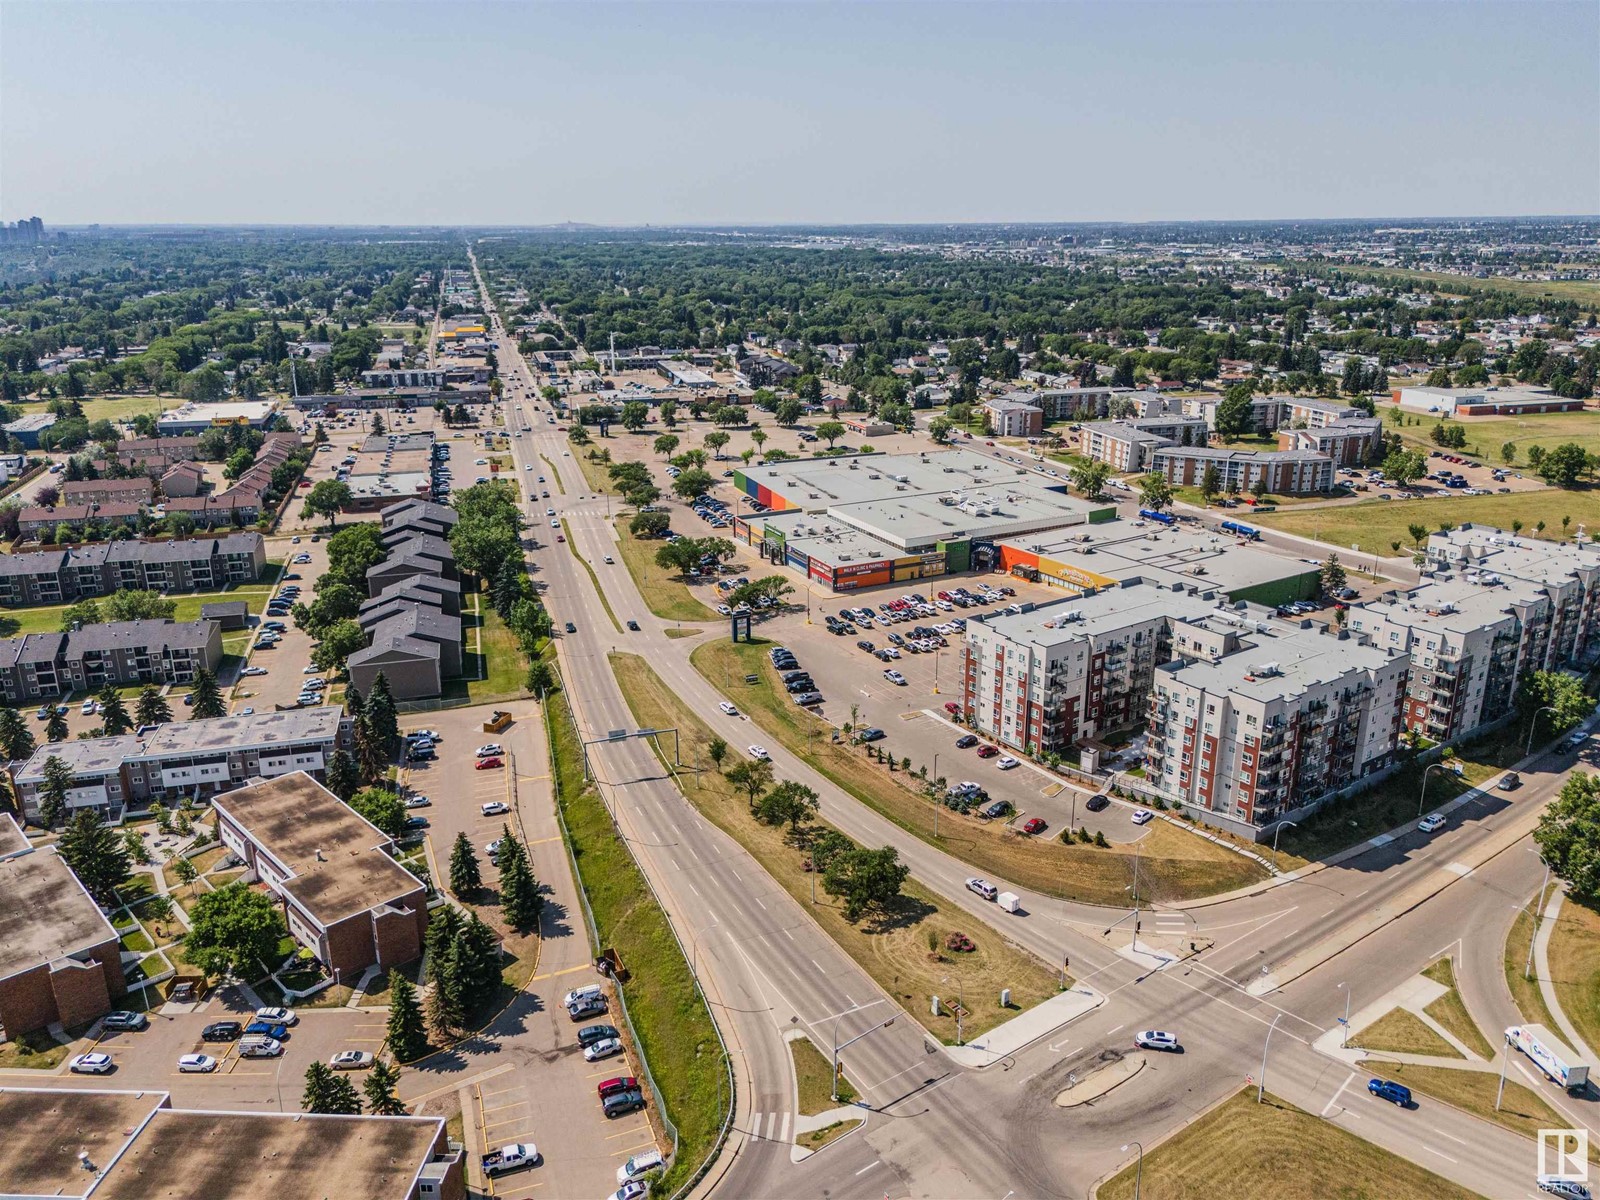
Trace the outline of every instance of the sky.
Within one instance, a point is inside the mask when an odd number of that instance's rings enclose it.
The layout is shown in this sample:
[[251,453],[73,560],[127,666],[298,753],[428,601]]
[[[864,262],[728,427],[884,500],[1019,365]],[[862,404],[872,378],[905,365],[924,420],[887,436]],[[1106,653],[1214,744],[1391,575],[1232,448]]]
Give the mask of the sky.
[[46,223],[512,224],[830,223],[1318,218],[1600,214],[1600,4],[1282,1],[1274,3],[645,3],[292,3],[210,0],[176,3],[5,0],[0,5],[0,217],[41,216]]

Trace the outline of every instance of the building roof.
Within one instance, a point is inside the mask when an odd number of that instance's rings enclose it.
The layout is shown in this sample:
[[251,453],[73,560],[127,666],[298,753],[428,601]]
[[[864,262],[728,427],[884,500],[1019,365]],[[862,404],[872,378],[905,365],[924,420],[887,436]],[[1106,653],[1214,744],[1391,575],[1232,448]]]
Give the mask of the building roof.
[[209,644],[212,632],[210,623],[203,620],[179,623],[162,618],[86,625],[67,634],[67,653],[69,657],[87,652],[107,652],[115,650],[148,647],[161,647],[171,649],[200,649]]
[[441,648],[437,642],[401,634],[375,639],[373,644],[351,654],[346,661],[348,666],[363,666],[370,662],[389,663],[408,657],[417,659],[438,661],[441,656]]
[[424,885],[384,851],[391,839],[304,772],[295,772],[222,793],[212,802],[292,875],[281,887],[326,927],[355,914],[421,890]]
[[197,424],[215,425],[242,422],[264,422],[276,411],[277,403],[271,400],[253,401],[246,400],[203,403],[190,402],[160,415],[157,420],[158,428],[173,428]]
[[250,610],[248,601],[243,600],[226,600],[204,603],[201,607],[201,618],[216,618],[234,616],[247,616]]
[[1089,577],[1124,583],[1140,580],[1160,586],[1189,588],[1233,594],[1245,589],[1316,574],[1320,568],[1239,543],[1221,533],[1170,526],[1140,528],[1126,521],[1070,530],[1045,543],[1026,538],[1007,539],[1009,544],[1070,566]]
[[21,853],[27,853],[32,849],[31,844],[12,815],[8,813],[0,813],[0,860],[9,858]]
[[135,735],[127,734],[108,737],[78,739],[38,746],[27,762],[15,771],[18,784],[42,782],[44,764],[52,757],[59,758],[71,769],[75,778],[98,777],[116,773],[125,761],[141,752],[141,743]]
[[[156,1110],[168,1103],[168,1094],[157,1091],[102,1091],[0,1087],[0,1126],[12,1130],[26,1130],[28,1135],[0,1138],[0,1178],[8,1195],[83,1197],[96,1185],[102,1171],[119,1156]],[[95,1171],[85,1170],[77,1155],[86,1152]]]
[[1351,637],[1321,632],[1317,627],[1305,628],[1274,623],[1267,633],[1251,633],[1235,653],[1214,660],[1176,660],[1159,668],[1177,681],[1214,693],[1226,692],[1264,702],[1293,697],[1307,691],[1337,683],[1356,671],[1377,671],[1393,658],[1388,652]]
[[1157,456],[1177,457],[1219,462],[1236,461],[1266,463],[1310,462],[1321,463],[1332,462],[1327,457],[1313,450],[1291,450],[1259,451],[1193,446],[1188,447],[1175,445],[1157,450]]
[[734,483],[752,497],[760,488],[783,500],[774,507],[821,511],[837,505],[878,500],[897,493],[897,484],[904,484],[903,494],[936,494],[1020,481],[1028,477],[1028,471],[960,448],[914,454],[828,457],[786,460],[761,466],[735,470]]
[[1218,611],[1218,601],[1147,584],[1138,583],[1041,605],[1032,611],[1019,614],[980,614],[968,617],[968,630],[985,629],[1010,640],[1047,648],[1141,624],[1163,617],[1175,620],[1201,621]]
[[118,935],[67,865],[52,847],[0,860],[0,894],[7,898],[0,906],[0,980],[111,941]]
[[57,419],[56,415],[52,413],[37,413],[26,415],[1,427],[7,433],[12,434],[38,432],[48,429],[56,423]]
[[418,498],[403,501],[386,509],[382,516],[382,524],[385,529],[389,529],[407,517],[415,517],[453,527],[458,522],[458,515],[453,508]]
[[210,719],[169,722],[161,726],[146,739],[139,757],[152,758],[181,754],[268,748],[278,745],[333,740],[337,737],[343,710],[339,705],[323,705],[248,715],[232,715]]

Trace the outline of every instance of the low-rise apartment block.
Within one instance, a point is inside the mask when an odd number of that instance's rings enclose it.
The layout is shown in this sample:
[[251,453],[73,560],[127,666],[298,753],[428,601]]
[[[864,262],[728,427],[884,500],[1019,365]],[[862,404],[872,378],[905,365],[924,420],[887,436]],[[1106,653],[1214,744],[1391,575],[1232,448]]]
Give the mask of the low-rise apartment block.
[[247,879],[262,882],[280,899],[291,934],[340,977],[354,983],[369,966],[394,967],[420,958],[428,920],[426,886],[394,859],[391,839],[302,771],[269,780],[254,782],[214,798],[219,839],[243,860]]
[[[69,1027],[87,1024],[111,1010],[114,1000],[126,991],[117,933],[55,848],[32,849],[10,814],[0,814],[0,913],[0,1024],[10,1040],[58,1024]],[[4,1191],[13,1192],[16,1180],[0,1170]]]
[[1085,456],[1109,465],[1117,473],[1148,471],[1156,451],[1175,446],[1206,446],[1210,430],[1201,417],[1162,416],[1119,421],[1094,422],[1083,425],[1078,435],[1078,450]]
[[1278,428],[1277,437],[1280,450],[1287,451],[1312,452],[1326,456],[1339,467],[1354,467],[1374,461],[1384,451],[1381,423],[1375,418],[1354,417],[1340,422],[1305,428]]
[[0,556],[0,606],[54,605],[107,595],[118,590],[155,590],[166,594],[219,589],[228,585],[256,582],[265,567],[264,539],[256,532],[242,532],[220,537],[205,536],[171,541],[122,541],[87,544],[73,548]]
[[38,823],[44,764],[53,756],[71,768],[73,785],[68,798],[68,819],[80,808],[95,808],[109,821],[121,821],[128,811],[142,811],[155,801],[172,808],[185,797],[200,800],[243,785],[246,781],[302,772],[321,778],[333,751],[350,747],[349,727],[339,706],[329,705],[201,720],[177,721],[162,725],[144,737],[129,735],[53,743],[38,747],[27,763],[12,766],[13,781],[26,818]]
[[1154,451],[1150,468],[1175,486],[1202,486],[1208,466],[1217,469],[1221,491],[1252,492],[1260,482],[1267,492],[1283,495],[1306,495],[1330,491],[1336,480],[1333,460],[1322,454],[1310,451],[1279,451],[1259,452],[1197,447],[1170,447]]
[[999,437],[1037,437],[1043,430],[1044,419],[1042,409],[1022,397],[1026,394],[1012,394],[990,400],[983,405],[993,435]]
[[98,691],[107,685],[191,683],[200,669],[215,671],[222,658],[220,627],[213,621],[174,622],[163,619],[86,625],[66,633],[24,635],[0,640],[0,692],[8,705],[26,705],[53,699],[72,690]]

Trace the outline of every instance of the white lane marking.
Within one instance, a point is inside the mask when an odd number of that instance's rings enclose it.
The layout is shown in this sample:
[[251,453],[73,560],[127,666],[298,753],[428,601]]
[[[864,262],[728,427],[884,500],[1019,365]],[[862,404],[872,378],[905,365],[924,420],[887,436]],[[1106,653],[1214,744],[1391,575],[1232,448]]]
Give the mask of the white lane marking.
[[757,896],[758,897],[753,897],[758,905],[765,911],[767,907],[761,899]]
[[1421,1147],[1452,1163],[1457,1163],[1458,1160],[1430,1146],[1425,1146]]
[[1107,1031],[1107,1036],[1109,1036],[1116,1033],[1125,1027],[1122,1023]]
[[688,885],[697,897],[702,895],[691,881]]
[[785,928],[783,931],[785,935],[789,940],[794,941],[793,936],[789,929]]
[[791,1114],[787,1111],[783,1114],[779,1140],[786,1143],[790,1141],[791,1119]]
[[874,1161],[856,1172],[854,1174],[858,1177],[864,1174],[880,1164],[882,1160],[874,1160]]
[[1343,1092],[1348,1085],[1356,1076],[1353,1071],[1347,1077],[1333,1095],[1328,1103],[1322,1111],[1321,1115],[1326,1117],[1330,1111],[1334,1108]]
[[1449,1134],[1442,1130],[1435,1128],[1434,1131],[1437,1135],[1442,1136],[1448,1139],[1456,1142],[1461,1145],[1471,1145],[1467,1141]]
[[1443,869],[1455,874],[1463,879],[1474,872],[1475,868],[1457,861],[1453,861],[1445,865]]
[[759,1112],[753,1114],[750,1133],[752,1137],[760,1139],[760,1131],[763,1114]]
[[[810,959],[810,960],[819,973],[826,974],[814,958]],[[848,995],[846,998],[849,999]]]

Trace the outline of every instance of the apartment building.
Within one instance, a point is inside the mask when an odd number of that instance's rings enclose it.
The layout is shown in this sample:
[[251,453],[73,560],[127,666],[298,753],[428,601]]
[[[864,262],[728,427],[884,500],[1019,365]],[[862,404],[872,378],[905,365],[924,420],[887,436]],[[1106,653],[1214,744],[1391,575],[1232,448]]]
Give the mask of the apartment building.
[[32,848],[11,815],[0,813],[0,891],[7,899],[0,906],[0,1023],[10,1040],[58,1024],[71,1027],[85,1025],[105,1014],[126,990],[117,933],[55,848]]
[[1007,395],[990,400],[983,405],[983,410],[987,415],[991,432],[995,437],[1037,437],[1043,430],[1043,412],[1038,406],[1017,395]]
[[447,531],[456,518],[451,509],[414,499],[387,510],[382,517],[388,559],[368,569],[369,600],[363,603],[358,618],[371,643],[348,658],[347,667],[352,685],[366,693],[381,672],[398,700],[439,696],[447,678],[459,676],[463,670],[462,623],[459,615],[461,587],[450,542],[434,530]]
[[353,984],[369,966],[397,966],[419,958],[428,921],[427,887],[394,859],[392,840],[304,772],[297,771],[269,780],[255,781],[214,798],[219,840],[243,860],[247,880],[261,882],[279,899],[291,934],[339,976]]
[[138,528],[146,517],[144,505],[135,503],[108,503],[96,505],[59,504],[54,506],[25,506],[20,510],[18,520],[19,532],[27,536],[37,536],[51,534],[65,525],[69,530],[80,531],[90,526]]
[[964,650],[962,710],[977,731],[1020,751],[1061,752],[1079,742],[1142,722],[1157,665],[1171,660],[1175,653],[1189,653],[1201,627],[1218,613],[1217,599],[1159,586],[1134,584],[1047,605],[1019,614],[969,617]]
[[1396,749],[1408,659],[1340,634],[1305,628],[1277,629],[1263,621],[1241,635],[1232,651],[1213,658],[1178,658],[1157,667],[1149,705],[1145,766],[1148,780],[1166,797],[1193,807],[1206,817],[1251,836],[1390,765]]
[[0,640],[0,691],[8,705],[30,705],[76,690],[98,691],[107,685],[191,683],[200,669],[215,671],[223,656],[219,624],[206,620],[179,623],[161,619],[86,625],[66,633],[24,635]]
[[1502,580],[1521,580],[1538,588],[1548,597],[1551,607],[1549,632],[1543,647],[1526,655],[1532,669],[1553,669],[1570,665],[1590,665],[1600,658],[1600,544],[1585,539],[1584,526],[1578,525],[1574,541],[1519,537],[1507,531],[1468,523],[1450,532],[1431,535],[1426,549],[1431,569],[1437,574],[1458,574],[1466,580],[1494,584]]
[[1384,450],[1381,423],[1375,418],[1354,417],[1334,423],[1302,428],[1278,428],[1277,437],[1280,450],[1318,453],[1329,458],[1339,467],[1352,467],[1370,463]]
[[1156,451],[1175,446],[1206,446],[1210,432],[1204,420],[1198,417],[1162,416],[1119,421],[1094,422],[1083,425],[1078,434],[1078,450],[1084,456],[1109,464],[1116,473],[1148,471]]
[[[1281,397],[1254,396],[1251,400],[1245,425],[1245,432],[1266,433],[1275,431],[1280,425],[1285,423],[1285,407]],[[1216,429],[1216,410],[1223,397],[1217,394],[1182,398],[1173,402],[1185,416],[1199,417],[1205,420],[1209,428]]]
[[146,505],[151,501],[153,482],[147,477],[124,479],[101,479],[66,482],[60,486],[61,503],[68,506],[114,504]]
[[1197,447],[1169,447],[1156,450],[1151,459],[1151,470],[1162,475],[1174,486],[1202,486],[1207,467],[1215,467],[1219,476],[1219,487],[1225,491],[1249,492],[1262,482],[1267,492],[1283,495],[1306,495],[1330,491],[1335,481],[1334,461],[1323,454],[1310,451],[1276,451],[1258,452]]
[[339,706],[330,705],[164,724],[144,737],[129,735],[41,745],[25,764],[12,766],[13,784],[29,820],[37,820],[44,765],[51,756],[61,759],[73,772],[73,787],[68,800],[69,814],[85,806],[95,808],[111,821],[120,821],[128,811],[143,811],[153,800],[172,806],[185,796],[200,800],[248,781],[302,771],[320,778],[334,749],[349,749],[351,732]]

